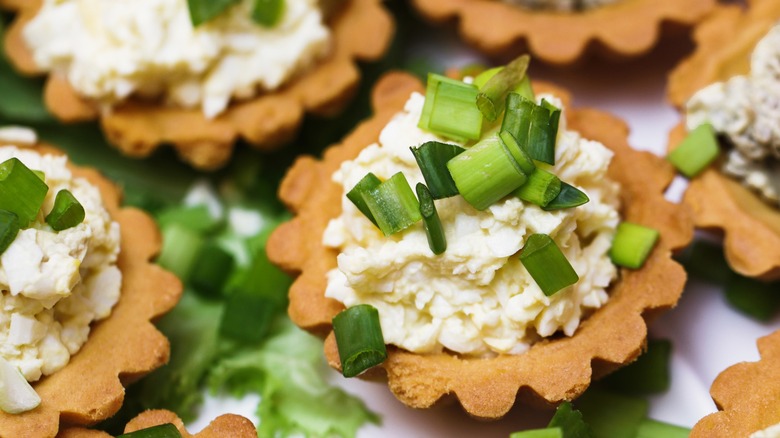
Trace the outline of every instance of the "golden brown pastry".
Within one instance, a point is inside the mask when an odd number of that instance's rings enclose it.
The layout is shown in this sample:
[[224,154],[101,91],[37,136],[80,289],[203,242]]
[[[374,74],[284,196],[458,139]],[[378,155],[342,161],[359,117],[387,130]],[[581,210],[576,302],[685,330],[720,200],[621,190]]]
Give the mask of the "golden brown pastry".
[[[242,416],[231,414],[225,414],[218,417],[199,433],[191,434],[186,430],[182,421],[175,413],[165,410],[149,410],[140,414],[128,423],[125,428],[125,433],[133,432],[142,429],[168,423],[174,424],[184,438],[222,438],[226,437],[237,438],[257,438],[257,432],[252,422]],[[56,437],[61,438],[102,438],[111,437],[106,432],[74,427],[63,430]]]

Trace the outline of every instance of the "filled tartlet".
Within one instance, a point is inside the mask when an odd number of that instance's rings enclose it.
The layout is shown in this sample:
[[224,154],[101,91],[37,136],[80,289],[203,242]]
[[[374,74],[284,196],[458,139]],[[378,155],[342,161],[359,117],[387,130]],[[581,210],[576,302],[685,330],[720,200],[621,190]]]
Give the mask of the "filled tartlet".
[[552,64],[570,64],[591,52],[622,59],[640,55],[650,50],[658,41],[662,32],[693,25],[713,9],[717,0],[412,0],[415,7],[427,18],[434,21],[457,20],[460,32],[467,41],[489,55],[499,56],[529,51],[536,57]]
[[[120,208],[120,190],[93,170],[76,167],[68,162],[67,157],[53,148],[35,143],[35,135],[27,131],[14,130],[0,136],[0,214],[2,225],[2,254],[0,258],[0,287],[3,303],[0,333],[3,343],[0,359],[3,383],[0,400],[0,435],[54,437],[61,423],[89,425],[112,416],[122,405],[125,385],[168,362],[169,343],[150,321],[171,309],[180,297],[181,285],[175,277],[150,262],[160,248],[160,238],[153,220],[138,210]],[[19,140],[30,141],[25,146]]]
[[305,114],[333,115],[347,103],[357,86],[360,74],[356,62],[379,58],[387,48],[394,27],[390,17],[378,0],[350,0],[343,2],[308,0],[279,0],[271,2],[244,0],[221,2],[218,7],[208,1],[148,0],[129,6],[126,2],[110,0],[89,3],[78,0],[14,2],[6,0],[0,4],[18,10],[18,17],[8,30],[5,42],[7,56],[23,74],[49,74],[45,89],[46,106],[59,119],[68,122],[99,119],[109,141],[130,156],[146,156],[162,144],[172,144],[184,160],[201,169],[215,169],[226,163],[239,137],[255,147],[269,149],[290,140]]
[[[139,432],[139,438],[150,436],[163,436],[168,437],[175,436],[176,431],[182,438],[222,438],[226,437],[237,438],[257,438],[257,431],[251,421],[242,416],[231,414],[222,415],[214,419],[208,426],[198,433],[190,434],[186,429],[182,421],[175,413],[165,410],[148,410],[140,414],[127,423],[124,433]],[[104,432],[82,428],[73,427],[65,429],[57,436],[61,438],[104,438],[112,436]],[[152,431],[158,435],[140,435],[142,431],[148,434]],[[163,435],[163,431],[168,434]]]
[[736,7],[722,8],[696,30],[697,51],[671,74],[669,84],[669,97],[685,114],[685,126],[679,127],[671,134],[670,144],[673,149],[681,143],[686,131],[710,130],[718,139],[689,141],[690,160],[713,164],[699,173],[691,175],[691,183],[684,200],[694,209],[697,226],[723,231],[726,258],[733,269],[743,275],[769,280],[780,279],[780,138],[775,132],[780,118],[774,103],[780,94],[780,81],[777,76],[780,53],[778,49],[780,8],[775,1],[750,1],[750,8],[744,11]]
[[691,433],[690,437],[732,437],[771,438],[780,435],[780,412],[777,408],[780,402],[780,330],[758,340],[757,344],[761,357],[759,361],[739,363],[723,371],[715,380],[711,389],[711,394],[720,412],[706,416],[695,425]]
[[[519,87],[528,98],[510,92],[506,99],[546,117],[545,140],[548,165],[536,159],[524,160],[520,147],[506,146],[509,114],[479,126],[472,98],[456,98],[473,117],[449,117],[440,104],[454,95],[440,94],[451,86],[471,94],[478,86],[434,75],[429,78],[426,96],[419,81],[402,73],[389,73],[377,85],[373,94],[374,114],[342,142],[327,149],[322,160],[301,157],[284,178],[279,195],[297,217],[277,229],[268,242],[269,259],[298,276],[290,290],[289,316],[302,328],[326,336],[325,353],[330,364],[350,375],[342,360],[351,340],[340,338],[339,320],[372,308],[387,357],[381,365],[392,393],[408,406],[424,409],[453,394],[471,416],[488,419],[502,417],[517,400],[546,407],[578,396],[595,379],[636,358],[642,351],[647,331],[645,318],[675,305],[686,277],[670,252],[688,242],[693,230],[686,211],[664,201],[663,192],[673,175],[673,168],[651,155],[634,151],[626,144],[627,128],[621,121],[595,110],[571,110],[565,91],[538,84],[536,101],[526,79]],[[647,258],[640,270],[619,270],[611,261],[611,248],[621,220],[633,222],[653,236],[661,235],[656,246],[640,238],[636,246],[644,246]],[[375,178],[379,185],[362,193],[372,217],[353,198]],[[396,209],[388,197],[395,185],[406,208]],[[453,185],[443,184],[447,170],[429,164],[445,157]],[[523,182],[509,182],[499,167],[514,175],[531,175]],[[384,374],[374,367],[363,376],[379,377]],[[364,330],[371,325],[371,316],[356,324]],[[440,122],[451,135],[441,135]]]

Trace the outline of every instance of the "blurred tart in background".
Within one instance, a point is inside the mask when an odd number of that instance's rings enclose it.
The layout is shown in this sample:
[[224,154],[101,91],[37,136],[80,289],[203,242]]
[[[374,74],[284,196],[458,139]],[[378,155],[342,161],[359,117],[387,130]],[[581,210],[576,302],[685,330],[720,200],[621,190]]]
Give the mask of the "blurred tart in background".
[[[133,418],[126,426],[124,433],[128,433],[164,425],[171,425],[180,433],[183,438],[222,438],[226,437],[237,438],[257,438],[257,430],[249,420],[241,416],[232,414],[225,414],[218,417],[199,433],[191,434],[187,431],[182,421],[175,413],[165,410],[148,410]],[[111,436],[105,432],[83,428],[74,427],[62,430],[57,438],[107,438]]]

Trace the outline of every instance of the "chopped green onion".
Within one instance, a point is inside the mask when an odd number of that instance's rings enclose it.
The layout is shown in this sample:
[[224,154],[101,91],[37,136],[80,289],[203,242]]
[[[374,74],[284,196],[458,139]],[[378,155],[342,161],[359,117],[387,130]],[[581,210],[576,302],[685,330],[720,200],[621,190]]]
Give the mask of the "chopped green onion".
[[532,114],[536,105],[533,101],[527,99],[516,93],[510,93],[507,97],[505,114],[501,127],[501,132],[508,132],[513,136],[519,146],[528,154],[527,148],[531,126]]
[[611,259],[614,264],[632,269],[638,269],[642,267],[659,238],[659,232],[655,229],[628,222],[621,222],[618,227],[609,254]]
[[531,57],[527,55],[523,55],[510,62],[507,66],[496,73],[479,88],[479,93],[476,98],[476,102],[477,106],[485,118],[489,121],[495,121],[503,110],[505,106],[505,101],[509,92],[520,84],[521,80],[525,77]]
[[15,239],[20,229],[20,223],[17,215],[9,210],[0,210],[0,255],[2,255]]
[[728,284],[726,285],[725,294],[727,301],[733,308],[759,321],[766,322],[770,320],[777,314],[780,309],[780,282],[768,283],[734,274]]
[[387,236],[397,233],[407,228],[421,219],[419,204],[403,173],[399,172],[378,186],[364,194],[364,199],[379,228]]
[[590,438],[592,435],[589,426],[583,420],[583,414],[579,411],[573,408],[571,402],[564,402],[559,405],[553,417],[547,427],[550,428],[558,428],[562,430],[564,438]]
[[519,259],[545,295],[550,296],[565,288],[574,284],[579,280],[578,275],[555,242],[547,234],[532,234],[527,240]]
[[32,171],[40,180],[45,182],[45,174],[43,171],[37,170],[32,170]]
[[538,167],[536,170],[529,174],[527,182],[521,186],[514,192],[516,196],[525,201],[541,207],[545,207],[558,196],[561,190],[561,181],[557,176]]
[[174,273],[184,282],[188,280],[198,254],[204,242],[202,236],[198,233],[181,225],[173,224],[162,230],[163,238],[163,245],[157,260],[158,264]]
[[381,180],[369,171],[346,195],[347,197],[374,225],[378,225],[374,217],[364,199],[364,195],[369,191],[374,189],[381,184]]
[[542,105],[537,105],[533,108],[531,119],[527,150],[528,154],[534,159],[540,161],[553,165],[555,164],[555,146],[560,115],[560,110],[551,105],[545,101],[542,101]]
[[668,340],[649,340],[647,350],[636,361],[606,377],[602,382],[605,386],[620,393],[633,394],[650,394],[662,392],[668,389],[670,384],[670,378],[669,361],[671,357],[672,343]]
[[235,266],[235,261],[232,255],[219,245],[213,242],[207,242],[201,249],[191,271],[190,282],[196,291],[200,292],[207,296],[218,297],[221,295],[227,281]]
[[644,419],[640,424],[635,438],[688,438],[691,432],[691,429],[665,423],[651,419]]
[[552,428],[538,429],[522,431],[511,433],[509,438],[564,438],[564,435],[562,429],[558,427]]
[[522,147],[512,133],[508,131],[500,131],[499,136],[521,169],[526,175],[530,175],[535,171],[536,167],[532,158],[528,155],[523,146]]
[[48,191],[48,186],[32,171],[16,158],[12,158],[0,164],[0,208],[13,212],[18,216],[21,227],[25,227],[36,218]]
[[648,401],[642,398],[630,397],[612,393],[595,388],[591,388],[575,402],[577,407],[582,413],[584,420],[590,426],[593,438],[635,438],[641,423],[645,420],[648,410]]
[[241,2],[241,0],[187,0],[190,18],[193,25],[196,27],[213,19],[224,12],[228,8]]
[[378,312],[373,306],[363,304],[348,308],[334,317],[332,323],[342,367],[342,372],[345,377],[354,377],[368,369],[382,363],[387,357],[386,347],[384,343]]
[[423,183],[418,183],[416,187],[417,196],[420,204],[420,210],[423,220],[423,224],[426,232],[429,245],[433,253],[438,255],[444,252],[447,246],[445,234],[439,217],[431,194],[427,187]]
[[182,436],[176,427],[170,423],[159,425],[119,435],[117,438],[181,438]]
[[482,127],[482,115],[474,103],[478,92],[476,86],[431,73],[428,77],[428,83],[426,93],[426,97],[418,127],[456,140],[479,139]]
[[85,217],[85,211],[83,207],[70,191],[63,189],[56,194],[54,205],[50,213],[46,216],[45,221],[56,231],[60,231],[74,227],[82,223]]
[[719,148],[716,136],[712,125],[705,123],[692,130],[682,142],[666,158],[683,174],[688,178],[692,178],[696,176],[711,164],[719,156]]
[[476,87],[480,89],[492,78],[499,72],[504,69],[504,66],[497,66],[499,67],[494,67],[483,71],[474,77],[473,83]]
[[549,211],[572,208],[582,205],[590,201],[586,194],[575,187],[568,184],[562,181],[561,184],[561,190],[558,196],[542,209],[546,211]]
[[252,12],[252,18],[254,22],[264,27],[270,28],[276,25],[282,17],[285,5],[285,0],[254,0],[254,4]]
[[458,190],[449,172],[446,167],[447,162],[456,156],[465,151],[465,149],[455,145],[431,141],[425,143],[418,147],[410,147],[411,150],[427,184],[433,199],[440,199],[457,195]]
[[198,205],[194,206],[179,206],[167,209],[158,215],[158,223],[161,229],[173,224],[177,224],[200,233],[207,233],[213,231],[221,225],[222,221],[212,215],[206,205]]
[[531,101],[535,101],[535,96],[532,85],[530,77],[527,75],[525,75],[520,83],[513,91],[514,92]]

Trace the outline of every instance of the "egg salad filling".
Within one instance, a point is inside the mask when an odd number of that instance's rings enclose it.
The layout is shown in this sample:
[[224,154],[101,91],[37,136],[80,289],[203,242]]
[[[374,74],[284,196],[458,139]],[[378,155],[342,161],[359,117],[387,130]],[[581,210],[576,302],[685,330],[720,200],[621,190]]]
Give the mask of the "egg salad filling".
[[566,11],[564,12],[579,11],[594,8],[618,2],[619,0],[504,0],[505,2],[532,9],[543,9],[557,11]]
[[44,0],[40,11],[24,29],[24,37],[36,64],[43,69],[64,75],[79,94],[109,108],[132,96],[151,99],[160,98],[172,105],[189,108],[200,107],[205,117],[212,118],[224,112],[232,99],[248,99],[264,91],[276,89],[329,52],[330,34],[316,0],[286,0],[279,22],[271,27],[260,26],[251,19],[253,0],[243,0],[211,20],[196,27],[192,24],[187,0]]
[[[108,317],[119,298],[123,274],[116,265],[120,244],[119,223],[113,222],[103,204],[98,188],[81,178],[74,178],[67,166],[66,156],[42,155],[36,151],[3,145],[0,149],[0,163],[15,157],[31,170],[41,172],[48,189],[42,206],[36,218],[27,226],[23,227],[0,257],[0,357],[19,369],[27,381],[36,381],[63,368],[85,343],[90,331],[90,323]],[[56,193],[65,190],[71,192],[84,209],[84,220],[79,224],[60,231],[54,231],[45,218],[54,209]]]
[[[458,196],[435,200],[436,206],[447,241],[447,250],[437,256],[432,253],[422,224],[418,223],[387,237],[344,195],[342,202],[342,214],[330,221],[323,235],[323,244],[338,251],[338,267],[328,273],[326,295],[350,307],[367,303],[377,309],[384,341],[416,353],[440,352],[444,349],[465,355],[488,356],[500,353],[517,354],[524,352],[536,341],[560,332],[570,336],[589,312],[604,305],[608,298],[607,288],[618,273],[608,254],[620,219],[618,212],[618,185],[607,178],[606,173],[613,153],[602,144],[584,139],[576,132],[567,130],[562,116],[555,151],[555,165],[548,170],[587,194],[591,201],[576,208],[547,211],[511,195],[480,211]],[[344,162],[332,177],[347,192],[370,171],[384,181],[400,171],[413,187],[424,178],[410,148],[430,141],[448,142],[444,138],[417,128],[426,97],[414,92],[406,103],[403,111],[397,114],[382,131],[377,143],[368,146],[353,160]],[[554,240],[579,276],[579,281],[550,296],[546,296],[517,257],[529,237],[534,233],[545,233]],[[537,100],[546,99],[560,108],[560,100],[546,94]]]
[[696,93],[686,104],[687,126],[690,131],[703,123],[709,123],[731,148],[722,167],[723,172],[738,180],[761,196],[770,205],[780,208],[780,108],[778,102],[780,92],[780,25],[776,25],[756,46],[751,57],[751,72],[745,76],[736,76],[726,81],[710,85]]

